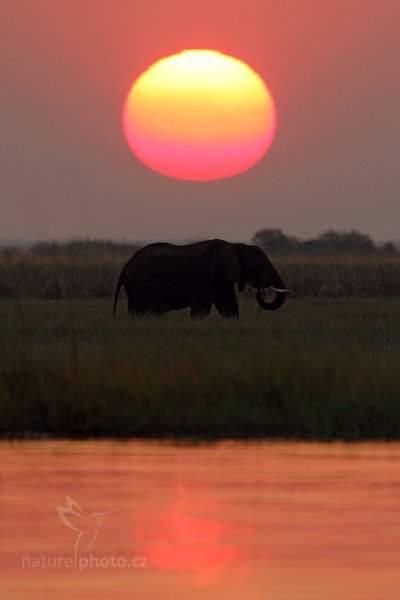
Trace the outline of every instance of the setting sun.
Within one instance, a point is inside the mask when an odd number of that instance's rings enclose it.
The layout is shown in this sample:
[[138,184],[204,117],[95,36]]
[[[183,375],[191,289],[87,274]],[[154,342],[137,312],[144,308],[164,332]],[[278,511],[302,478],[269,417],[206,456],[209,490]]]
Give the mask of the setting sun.
[[162,59],[156,62],[135,81],[128,94],[123,109],[123,128],[126,139],[133,153],[146,165],[159,173],[180,179],[204,181],[230,177],[246,171],[259,161],[271,145],[276,127],[276,113],[274,101],[263,80],[245,63],[235,58],[210,50],[189,50]]

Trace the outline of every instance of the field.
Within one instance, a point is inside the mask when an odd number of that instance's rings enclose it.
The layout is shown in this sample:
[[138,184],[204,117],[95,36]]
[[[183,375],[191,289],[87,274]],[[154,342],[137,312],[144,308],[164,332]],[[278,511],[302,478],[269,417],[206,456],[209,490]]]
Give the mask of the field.
[[[75,252],[60,251],[52,255],[27,251],[0,251],[0,297],[24,297],[55,299],[62,298],[108,298],[113,294],[117,278],[122,266],[131,255],[131,249],[109,251],[107,245],[104,251],[89,243],[81,249],[78,247]],[[277,268],[287,286],[294,291],[294,298],[322,298],[369,297],[400,297],[400,253],[378,254],[303,256],[299,255],[271,256],[273,263]]]
[[[198,438],[251,437],[321,439],[400,439],[400,305],[397,297],[341,298],[298,298],[296,279],[288,277],[288,268],[284,276],[296,294],[278,312],[261,312],[252,298],[241,298],[241,320],[233,322],[222,320],[214,311],[206,321],[192,323],[186,310],[159,318],[130,318],[126,313],[126,300],[121,299],[117,318],[111,318],[111,298],[80,298],[38,299],[33,291],[0,300],[0,434],[9,437],[45,435],[56,436],[162,436]],[[106,287],[103,295],[111,296],[116,267],[112,258]],[[398,289],[398,264],[392,280],[378,279],[380,285]],[[71,282],[79,280],[79,273],[71,271]],[[378,285],[373,275],[370,285]],[[94,272],[90,285],[97,279]]]

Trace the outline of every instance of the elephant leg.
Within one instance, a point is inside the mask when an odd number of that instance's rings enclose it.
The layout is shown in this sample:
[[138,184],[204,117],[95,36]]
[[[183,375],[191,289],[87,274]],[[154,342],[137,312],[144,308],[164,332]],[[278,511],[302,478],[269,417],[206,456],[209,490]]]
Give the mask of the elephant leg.
[[135,301],[134,294],[132,287],[127,283],[125,285],[125,292],[127,300],[127,304],[128,312],[129,315],[134,315],[138,313],[138,309],[137,305]]
[[204,318],[207,317],[210,312],[212,304],[210,301],[208,304],[196,305],[196,304],[191,306],[191,318],[194,319]]
[[239,318],[239,307],[238,303],[233,286],[230,286],[229,289],[219,290],[216,295],[214,302],[217,310],[222,317],[227,318]]
[[209,289],[208,282],[201,282],[204,284],[199,283],[192,291],[191,296],[191,301],[190,305],[191,311],[191,317],[194,319],[207,317],[210,312],[212,305],[212,291],[213,290]]
[[137,311],[135,306],[133,302],[131,297],[128,296],[127,301],[128,299],[128,314],[132,315],[137,314]]

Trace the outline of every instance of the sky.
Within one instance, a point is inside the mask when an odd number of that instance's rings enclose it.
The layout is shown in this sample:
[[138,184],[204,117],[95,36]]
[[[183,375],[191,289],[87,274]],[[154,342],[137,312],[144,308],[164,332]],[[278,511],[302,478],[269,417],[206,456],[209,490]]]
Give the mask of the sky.
[[[306,239],[331,228],[342,231],[354,229],[370,234],[376,241],[400,240],[400,88],[399,67],[400,45],[400,0],[0,0],[0,60],[1,82],[0,107],[0,240],[63,240],[78,237],[135,241],[190,240],[218,237],[232,241],[248,241],[259,228],[281,228],[285,233]],[[122,132],[121,113],[125,97],[134,80],[157,59],[191,48],[214,49],[247,62],[266,81],[277,106],[277,135],[268,153],[253,169],[233,178],[207,182],[182,181],[156,174],[137,160],[128,147]]]

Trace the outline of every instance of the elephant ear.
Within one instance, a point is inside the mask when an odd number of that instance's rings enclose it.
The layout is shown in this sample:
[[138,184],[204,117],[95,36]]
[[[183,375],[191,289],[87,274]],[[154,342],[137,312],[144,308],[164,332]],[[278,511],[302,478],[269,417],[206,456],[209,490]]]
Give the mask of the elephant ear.
[[241,278],[241,268],[236,249],[233,244],[227,244],[223,250],[221,254],[221,267],[224,274],[228,280],[234,283],[237,282],[239,283]]

